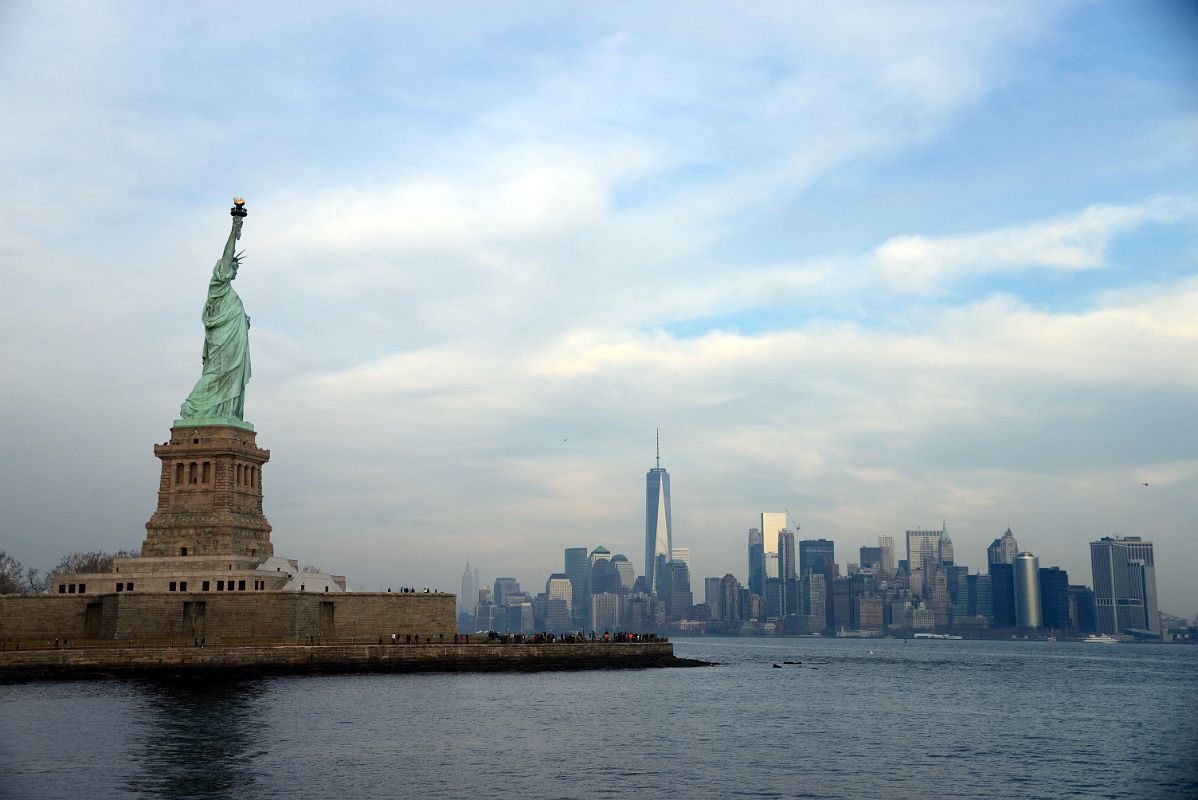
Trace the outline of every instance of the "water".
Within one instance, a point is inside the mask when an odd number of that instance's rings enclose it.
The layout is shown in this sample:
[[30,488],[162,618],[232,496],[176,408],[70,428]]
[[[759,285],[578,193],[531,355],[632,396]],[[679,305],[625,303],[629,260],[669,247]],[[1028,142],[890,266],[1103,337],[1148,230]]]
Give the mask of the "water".
[[[857,798],[1195,798],[1198,790],[1198,647],[968,641],[695,639],[676,642],[677,654],[722,662],[706,669],[474,675],[388,675],[271,678],[243,681],[111,681],[0,686],[0,798],[434,798]],[[786,659],[804,663],[774,669]]]

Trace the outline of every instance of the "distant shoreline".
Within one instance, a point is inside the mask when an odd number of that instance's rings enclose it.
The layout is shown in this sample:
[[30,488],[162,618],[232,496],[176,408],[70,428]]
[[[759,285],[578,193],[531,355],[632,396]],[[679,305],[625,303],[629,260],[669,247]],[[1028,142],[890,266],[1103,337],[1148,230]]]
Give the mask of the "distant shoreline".
[[[762,641],[783,640],[847,641],[852,640],[872,642],[890,642],[907,640],[924,642],[931,641],[957,641],[1019,643],[1037,642],[1047,644],[1085,643],[1085,637],[1061,637],[1054,640],[1044,637],[1028,637],[978,636],[956,635],[950,638],[942,637],[924,637],[893,635],[869,636],[865,635],[833,636],[818,634],[775,634],[697,633],[670,631],[669,635],[673,641],[680,639],[721,639],[758,642]],[[1144,644],[1155,645],[1163,644],[1176,645],[1198,644],[1198,641],[1179,639],[1165,641],[1125,637],[1117,640],[1117,644],[1140,645]]]

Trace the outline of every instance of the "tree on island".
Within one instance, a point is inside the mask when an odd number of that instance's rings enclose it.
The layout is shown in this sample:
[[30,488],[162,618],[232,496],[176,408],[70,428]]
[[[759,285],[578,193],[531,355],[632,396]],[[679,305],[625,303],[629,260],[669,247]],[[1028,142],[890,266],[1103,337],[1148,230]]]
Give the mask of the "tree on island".
[[19,593],[24,590],[24,568],[20,561],[10,556],[5,551],[0,551],[0,594],[10,594]]
[[139,557],[141,553],[137,550],[121,550],[114,553],[107,553],[102,551],[78,552],[65,555],[55,567],[49,571],[49,575],[64,573],[108,573],[113,571],[113,560],[117,557]]
[[0,551],[0,594],[33,593],[43,593],[49,590],[48,576],[41,576],[39,571],[35,568],[25,568],[20,561],[9,555],[4,551]]

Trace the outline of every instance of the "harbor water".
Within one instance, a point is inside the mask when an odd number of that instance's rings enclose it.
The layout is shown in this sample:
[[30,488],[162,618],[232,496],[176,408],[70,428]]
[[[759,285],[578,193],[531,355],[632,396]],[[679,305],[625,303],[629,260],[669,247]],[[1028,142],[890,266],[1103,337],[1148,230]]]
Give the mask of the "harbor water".
[[52,798],[621,798],[1198,798],[1198,646],[915,640],[717,638],[676,640],[676,655],[718,662],[705,668],[485,674],[368,675],[217,680],[99,681],[0,685],[0,799]]

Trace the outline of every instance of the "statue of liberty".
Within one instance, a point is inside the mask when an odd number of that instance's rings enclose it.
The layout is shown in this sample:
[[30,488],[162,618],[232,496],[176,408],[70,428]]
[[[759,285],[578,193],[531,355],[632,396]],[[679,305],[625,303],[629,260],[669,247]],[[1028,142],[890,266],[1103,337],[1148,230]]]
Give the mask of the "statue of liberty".
[[205,330],[202,375],[181,407],[179,424],[229,424],[252,429],[243,419],[245,387],[251,376],[248,340],[249,318],[245,313],[241,300],[230,284],[237,274],[241,256],[235,249],[246,213],[243,199],[234,199],[232,228],[222,255],[214,268],[202,317]]

